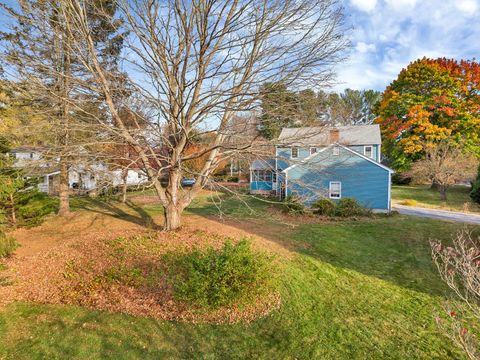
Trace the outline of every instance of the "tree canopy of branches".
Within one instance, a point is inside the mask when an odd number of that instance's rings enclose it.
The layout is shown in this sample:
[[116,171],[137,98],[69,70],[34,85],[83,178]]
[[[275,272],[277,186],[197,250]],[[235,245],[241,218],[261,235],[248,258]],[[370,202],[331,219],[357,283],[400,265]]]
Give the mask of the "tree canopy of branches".
[[[91,140],[97,130],[90,129],[88,122],[92,116],[99,117],[100,107],[99,98],[89,90],[88,85],[92,77],[86,70],[81,61],[81,50],[73,46],[75,39],[63,10],[64,2],[55,0],[20,0],[17,7],[9,7],[4,4],[0,4],[2,11],[13,20],[10,28],[0,34],[3,49],[2,58],[6,65],[8,76],[17,81],[9,83],[15,85],[28,84],[28,91],[23,92],[34,102],[42,115],[48,122],[45,133],[41,134],[49,149],[48,154],[43,154],[47,162],[57,158],[60,171],[59,194],[60,198],[59,215],[66,215],[69,211],[69,188],[68,171],[79,152],[79,146],[84,144],[87,139]],[[119,76],[116,67],[124,36],[118,35],[116,26],[121,25],[114,20],[116,9],[116,0],[94,0],[84,4],[84,10],[89,19],[92,40],[98,55],[98,60],[109,73],[109,79],[112,84],[119,84]],[[39,136],[41,128],[36,127],[32,130]],[[119,94],[118,85],[115,94]]]
[[[123,62],[130,75],[129,84],[143,105],[147,128],[127,127],[120,115],[120,109],[127,104],[119,104],[115,97],[116,82],[112,80],[109,68],[102,63],[100,49],[96,47],[94,25],[88,10],[89,0],[66,0],[61,2],[59,14],[68,26],[68,43],[86,71],[94,80],[88,87],[88,91],[103,99],[110,116],[96,119],[112,141],[129,144],[138,155],[142,168],[149,178],[165,210],[165,229],[172,230],[181,226],[181,213],[205,185],[218,165],[240,151],[249,151],[253,140],[239,137],[231,123],[235,115],[254,110],[258,107],[260,86],[265,83],[282,83],[295,87],[316,87],[332,80],[332,66],[340,60],[347,43],[344,38],[342,8],[337,0],[218,1],[158,1],[136,0],[119,2],[120,15],[124,20],[120,29],[129,32]],[[184,166],[196,158],[203,158],[203,165],[197,168],[195,186],[181,190],[181,178]],[[192,152],[192,137],[200,134],[211,134],[209,144]]]
[[424,145],[425,157],[414,162],[411,169],[406,173],[415,181],[435,183],[442,200],[447,200],[447,191],[449,187],[460,181],[473,180],[478,164],[477,158],[473,154],[467,153],[458,145],[447,139],[445,139],[437,143]]
[[332,93],[320,92],[318,96],[320,104],[320,112],[325,115],[326,120],[335,125],[364,125],[371,124],[375,121],[374,109],[375,105],[381,100],[381,93],[374,90],[358,90],[346,89],[341,93]]
[[372,90],[357,90],[347,89],[342,93],[320,91],[316,92],[311,89],[296,91],[289,90],[283,83],[267,83],[261,87],[261,101],[260,130],[263,136],[268,139],[276,139],[284,127],[316,126],[323,125],[352,125],[373,124],[375,117],[373,109],[380,98],[380,92]]
[[436,142],[449,137],[458,144],[462,144],[467,151],[480,155],[480,63],[473,61],[459,61],[441,58],[437,59],[430,59],[424,58],[409,64],[387,88],[384,92],[382,100],[377,107],[378,122],[381,126],[384,143],[384,150],[393,168],[399,170],[407,170],[412,162],[423,157],[425,152],[424,144]]

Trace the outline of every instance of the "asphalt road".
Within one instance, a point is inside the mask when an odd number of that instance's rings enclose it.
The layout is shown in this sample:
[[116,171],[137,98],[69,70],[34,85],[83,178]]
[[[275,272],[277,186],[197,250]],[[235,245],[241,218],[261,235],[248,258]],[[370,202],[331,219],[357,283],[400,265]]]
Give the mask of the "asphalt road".
[[480,225],[480,215],[468,213],[457,212],[441,210],[408,206],[398,205],[394,205],[392,209],[399,212],[400,214],[414,216],[423,217],[442,220],[458,222],[474,224]]

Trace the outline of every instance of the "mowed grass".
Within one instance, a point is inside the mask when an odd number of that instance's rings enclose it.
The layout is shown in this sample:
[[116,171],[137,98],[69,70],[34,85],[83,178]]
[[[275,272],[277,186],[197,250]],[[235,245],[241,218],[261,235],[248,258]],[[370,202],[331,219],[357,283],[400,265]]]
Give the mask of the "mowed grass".
[[[262,219],[268,227],[276,230],[271,232],[269,239],[287,241],[296,252],[291,258],[284,260],[284,271],[281,276],[282,307],[265,318],[257,320],[250,324],[222,325],[194,324],[168,322],[89,310],[70,306],[55,306],[20,303],[10,305],[0,311],[0,359],[42,359],[46,358],[93,359],[97,358],[118,359],[246,359],[463,359],[463,355],[438,331],[433,315],[441,306],[448,292],[438,275],[430,257],[429,239],[434,238],[449,241],[450,235],[459,229],[458,225],[438,221],[397,216],[353,221],[341,221],[329,223],[302,223],[293,230],[268,218],[265,203],[253,200],[248,204],[256,210],[252,216],[234,198],[224,199],[225,212],[245,222]],[[197,214],[211,214],[217,205],[212,199],[201,198],[187,211]],[[146,210],[151,214],[159,210],[150,205]]]
[[429,185],[409,185],[395,186],[392,186],[392,201],[399,203],[404,200],[414,200],[418,203],[415,206],[441,209],[455,211],[480,212],[480,205],[473,202],[469,196],[470,188],[466,186],[454,186],[447,190],[447,202],[441,200],[439,192],[433,189],[431,189]]

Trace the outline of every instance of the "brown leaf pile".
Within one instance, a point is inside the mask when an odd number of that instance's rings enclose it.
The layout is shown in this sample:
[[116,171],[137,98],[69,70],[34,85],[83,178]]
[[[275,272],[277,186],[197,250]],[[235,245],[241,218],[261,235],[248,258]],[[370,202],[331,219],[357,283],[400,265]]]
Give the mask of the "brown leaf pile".
[[[247,305],[236,304],[227,308],[210,311],[196,309],[174,301],[170,287],[167,283],[162,261],[162,255],[172,251],[185,251],[194,247],[221,247],[231,229],[223,226],[223,231],[215,232],[201,230],[195,225],[170,233],[149,230],[138,225],[101,215],[88,214],[79,215],[59,225],[59,219],[34,229],[16,231],[16,235],[22,245],[17,255],[5,261],[8,269],[1,272],[0,275],[6,274],[14,284],[10,286],[0,286],[0,306],[13,301],[30,301],[49,304],[70,304],[112,312],[118,312],[167,320],[176,320],[192,322],[231,323],[242,321],[249,322],[257,318],[264,316],[280,306],[280,297],[277,293],[253,301]],[[138,270],[140,282],[136,283],[136,278],[126,281],[105,275],[111,270],[132,268]],[[254,247],[269,248],[264,244],[254,243]]]

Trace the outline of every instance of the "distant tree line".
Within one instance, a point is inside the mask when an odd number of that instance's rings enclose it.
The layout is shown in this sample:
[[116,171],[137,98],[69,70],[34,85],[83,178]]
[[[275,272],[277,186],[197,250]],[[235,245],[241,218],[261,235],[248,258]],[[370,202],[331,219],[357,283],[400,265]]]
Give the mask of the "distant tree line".
[[357,90],[347,89],[341,93],[318,91],[307,89],[296,91],[289,89],[284,83],[264,83],[260,90],[261,112],[259,119],[259,130],[266,139],[276,139],[284,127],[357,125],[366,124],[373,124],[375,116],[372,110],[381,97],[381,93],[374,90]]

